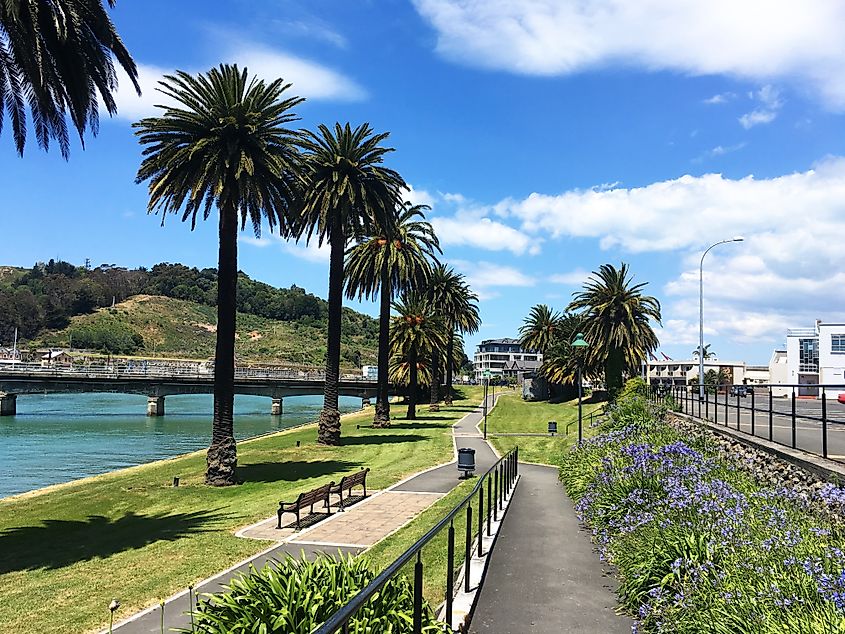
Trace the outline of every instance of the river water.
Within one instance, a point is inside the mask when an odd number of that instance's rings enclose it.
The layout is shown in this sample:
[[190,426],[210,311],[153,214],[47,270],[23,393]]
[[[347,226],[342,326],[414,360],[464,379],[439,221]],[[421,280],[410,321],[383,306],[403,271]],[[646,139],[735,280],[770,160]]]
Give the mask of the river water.
[[[212,395],[181,395],[166,397],[166,415],[162,417],[146,417],[146,396],[114,394],[47,394],[17,396],[17,416],[0,418],[0,498],[55,484],[194,451],[208,446],[211,435]],[[316,420],[322,405],[322,396],[285,397],[283,416],[270,416],[270,398],[237,395],[235,399],[235,438],[242,439]],[[340,397],[341,412],[355,411],[361,404],[360,398]]]

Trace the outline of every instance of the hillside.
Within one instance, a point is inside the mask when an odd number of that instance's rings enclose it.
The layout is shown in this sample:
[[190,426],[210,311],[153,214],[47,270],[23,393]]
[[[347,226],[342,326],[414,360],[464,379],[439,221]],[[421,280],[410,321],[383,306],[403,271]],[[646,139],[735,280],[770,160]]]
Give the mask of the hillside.
[[[140,345],[131,350],[134,355],[207,359],[214,357],[216,311],[215,307],[184,300],[143,294],[133,296],[111,308],[101,308],[92,313],[72,317],[67,328],[45,332],[33,340],[33,346],[69,346],[72,338],[74,347],[93,332],[130,333]],[[325,324],[321,322],[282,321],[238,312],[237,323],[236,358],[240,364],[251,362],[323,366],[326,348]],[[371,331],[364,334],[344,335],[342,343],[342,365],[346,368],[377,363],[377,337]],[[362,317],[352,311],[346,311],[344,322]],[[347,328],[359,332],[362,328]]]

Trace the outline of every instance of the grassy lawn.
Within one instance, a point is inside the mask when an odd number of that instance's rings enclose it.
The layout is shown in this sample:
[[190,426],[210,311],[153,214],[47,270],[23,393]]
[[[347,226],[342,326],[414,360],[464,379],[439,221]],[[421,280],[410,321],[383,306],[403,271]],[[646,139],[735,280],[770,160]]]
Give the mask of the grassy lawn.
[[[414,472],[453,458],[450,425],[480,401],[480,388],[463,387],[463,398],[433,414],[423,408],[424,419],[408,422],[398,417],[390,429],[354,428],[371,419],[372,410],[344,419],[342,447],[318,447],[313,426],[256,439],[239,445],[240,486],[220,489],[203,486],[204,452],[127,469],[0,501],[0,619],[5,631],[45,631],[72,632],[96,629],[107,623],[109,601],[116,597],[123,604],[115,618],[122,618],[266,548],[270,543],[234,538],[234,530],[274,514],[279,499],[292,499],[300,492],[366,465],[373,470],[367,484],[381,489]],[[169,486],[176,475],[182,480],[178,489]],[[404,408],[393,407],[393,415],[404,414]]]
[[[555,463],[554,456],[560,454],[577,442],[577,423],[578,413],[577,400],[562,403],[534,402],[523,401],[518,393],[506,393],[497,402],[497,406],[489,413],[487,426],[488,434],[501,433],[547,433],[549,421],[557,421],[558,436],[531,437],[527,436],[487,436],[499,453],[503,454],[518,444],[521,461],[549,464]],[[603,407],[602,403],[583,402],[582,406],[583,416],[583,431],[585,438],[593,435],[594,431],[589,428],[589,414]],[[568,435],[565,429],[570,425]]]

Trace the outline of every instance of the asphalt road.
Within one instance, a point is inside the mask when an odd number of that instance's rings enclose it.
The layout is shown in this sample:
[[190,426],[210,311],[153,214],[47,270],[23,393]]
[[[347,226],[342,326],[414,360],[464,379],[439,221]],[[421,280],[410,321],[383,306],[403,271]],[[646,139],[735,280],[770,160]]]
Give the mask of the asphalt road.
[[741,431],[785,445],[823,456],[823,443],[822,438],[825,419],[827,423],[827,457],[845,463],[845,404],[828,399],[824,415],[821,399],[795,399],[795,414],[793,419],[791,398],[771,398],[771,414],[768,391],[742,397],[709,394],[704,402],[699,402],[696,393],[681,401],[682,411]]

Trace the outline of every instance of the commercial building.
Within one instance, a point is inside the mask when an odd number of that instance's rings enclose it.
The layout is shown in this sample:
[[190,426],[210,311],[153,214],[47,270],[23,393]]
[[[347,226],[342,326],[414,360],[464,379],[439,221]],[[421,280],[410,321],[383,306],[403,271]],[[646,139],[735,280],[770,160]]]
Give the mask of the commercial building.
[[518,340],[510,338],[484,340],[477,346],[473,361],[475,380],[480,381],[484,372],[489,370],[493,376],[505,376],[512,371],[515,376],[519,369],[513,366],[514,362],[542,362],[542,354],[531,351],[523,350]]
[[769,363],[772,384],[781,384],[785,387],[773,387],[774,396],[790,396],[795,385],[796,395],[800,397],[818,397],[822,394],[817,385],[831,386],[823,391],[827,399],[837,399],[840,393],[845,393],[845,323],[827,323],[817,320],[814,327],[789,329],[787,333],[785,350],[775,350]]
[[[690,381],[695,379],[697,383],[699,372],[699,363],[698,359],[678,360],[667,359],[662,361],[650,360],[646,367],[647,381],[652,385],[689,385]],[[728,384],[741,384],[751,382],[752,378],[748,376],[748,367],[745,362],[737,361],[725,361],[714,359],[705,359],[704,364],[704,370],[705,376],[711,370],[722,373],[723,380]]]

